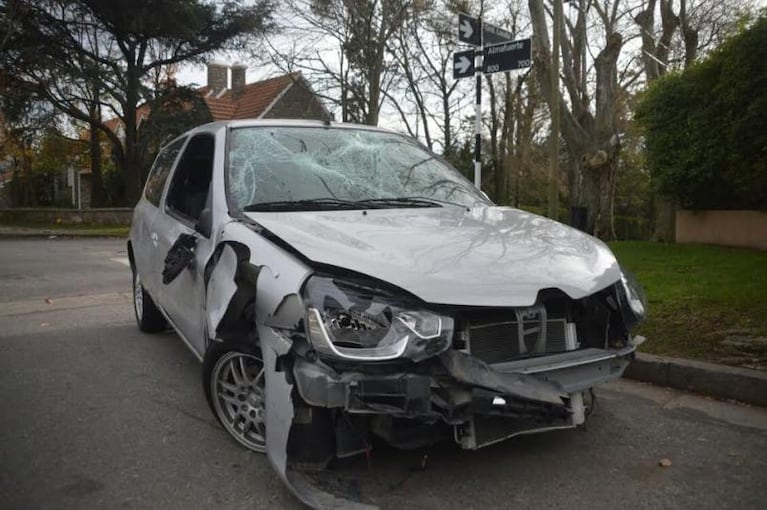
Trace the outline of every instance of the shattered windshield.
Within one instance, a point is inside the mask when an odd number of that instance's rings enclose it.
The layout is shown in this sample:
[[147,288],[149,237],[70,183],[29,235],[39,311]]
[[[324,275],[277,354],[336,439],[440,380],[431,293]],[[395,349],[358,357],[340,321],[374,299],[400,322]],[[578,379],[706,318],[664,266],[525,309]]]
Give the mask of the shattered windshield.
[[275,210],[307,210],[376,207],[438,207],[445,204],[455,204],[465,206],[486,205],[490,204],[475,187],[457,171],[403,135],[360,129],[313,127],[251,127],[234,129],[231,133],[227,171],[230,205],[240,210],[260,211]]

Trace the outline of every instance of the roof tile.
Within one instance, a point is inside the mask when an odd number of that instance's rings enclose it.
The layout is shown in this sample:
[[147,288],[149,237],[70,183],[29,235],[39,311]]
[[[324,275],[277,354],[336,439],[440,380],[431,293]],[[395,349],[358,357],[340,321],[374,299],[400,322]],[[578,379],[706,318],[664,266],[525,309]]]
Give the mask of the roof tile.
[[208,94],[209,90],[206,86],[199,90],[210,111],[214,121],[225,120],[255,118],[260,117],[280,94],[291,84],[299,78],[299,73],[293,73],[248,84],[239,89],[227,90],[220,98]]

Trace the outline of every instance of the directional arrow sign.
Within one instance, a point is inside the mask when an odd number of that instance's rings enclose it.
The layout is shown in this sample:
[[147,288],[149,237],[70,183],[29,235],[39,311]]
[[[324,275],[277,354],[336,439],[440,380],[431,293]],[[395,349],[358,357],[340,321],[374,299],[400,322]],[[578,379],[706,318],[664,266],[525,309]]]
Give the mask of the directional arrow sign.
[[474,58],[475,50],[468,50],[466,51],[458,52],[454,53],[453,62],[453,73],[454,79],[459,79],[473,76],[475,72]]
[[484,47],[483,57],[483,72],[488,74],[525,68],[532,66],[531,51],[531,39],[528,38]]
[[458,33],[458,37],[459,41],[476,46],[481,45],[481,21],[478,19],[459,12]]
[[514,37],[512,33],[500,27],[482,21],[482,42],[484,46],[508,42],[513,40]]

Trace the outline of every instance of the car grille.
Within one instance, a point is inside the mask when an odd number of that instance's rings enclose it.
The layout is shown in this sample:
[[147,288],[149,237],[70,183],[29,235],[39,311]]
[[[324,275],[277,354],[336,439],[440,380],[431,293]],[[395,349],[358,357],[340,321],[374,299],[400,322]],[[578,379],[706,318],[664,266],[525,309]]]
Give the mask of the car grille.
[[540,338],[538,330],[540,326],[539,319],[522,321],[522,339],[520,343],[520,329],[516,320],[500,322],[470,323],[469,328],[469,349],[472,355],[489,364],[509,361],[524,355],[561,352],[566,350],[565,336],[566,322],[564,318],[549,317],[545,320],[546,324],[546,331],[545,338]]

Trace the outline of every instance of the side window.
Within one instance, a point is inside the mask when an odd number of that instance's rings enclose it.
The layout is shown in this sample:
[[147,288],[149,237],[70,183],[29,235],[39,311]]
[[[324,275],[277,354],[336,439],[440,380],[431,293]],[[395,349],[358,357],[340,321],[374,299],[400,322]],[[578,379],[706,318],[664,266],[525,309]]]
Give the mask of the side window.
[[193,137],[189,142],[179,162],[172,178],[166,201],[167,208],[181,216],[194,222],[198,220],[201,212],[206,207],[212,176],[215,141],[214,136],[210,134],[201,134]]
[[150,171],[145,187],[144,193],[147,200],[159,208],[159,204],[164,186],[177,155],[182,147],[185,139],[183,138],[176,141],[162,150],[156,159]]

